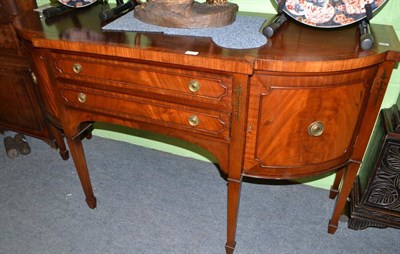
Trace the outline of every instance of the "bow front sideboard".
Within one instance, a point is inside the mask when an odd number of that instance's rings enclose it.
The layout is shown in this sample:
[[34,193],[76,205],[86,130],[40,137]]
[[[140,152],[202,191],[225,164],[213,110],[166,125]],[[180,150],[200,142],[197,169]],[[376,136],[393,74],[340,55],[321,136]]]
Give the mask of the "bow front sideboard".
[[[233,253],[234,249],[242,177],[273,179],[291,179],[317,175],[333,171],[337,172],[329,197],[337,199],[328,227],[328,233],[334,233],[362,160],[394,66],[400,59],[400,44],[392,27],[384,25],[371,25],[376,44],[371,50],[365,51],[360,48],[358,27],[354,25],[338,29],[314,29],[292,21],[288,22],[262,47],[250,49],[228,49],[217,46],[210,38],[166,35],[159,33],[133,32],[104,32],[98,15],[104,6],[95,4],[45,21],[37,12],[29,11],[14,18],[14,27],[31,61],[32,69],[38,81],[40,97],[50,124],[58,123],[63,132],[82,185],[88,206],[95,209],[96,202],[82,145],[81,133],[93,122],[105,122],[167,135],[182,139],[207,149],[216,157],[228,183],[226,253]],[[266,15],[267,20],[273,15]]]

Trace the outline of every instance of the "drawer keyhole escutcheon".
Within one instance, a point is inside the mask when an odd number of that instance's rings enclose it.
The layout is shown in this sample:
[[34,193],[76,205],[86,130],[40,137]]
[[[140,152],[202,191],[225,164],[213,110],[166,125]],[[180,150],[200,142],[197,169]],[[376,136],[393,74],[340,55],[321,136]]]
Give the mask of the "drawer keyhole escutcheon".
[[73,71],[76,73],[80,73],[82,70],[83,69],[81,64],[78,63],[74,63],[72,67]]
[[191,92],[195,92],[199,91],[200,87],[200,82],[196,80],[191,80],[189,83],[189,89]]
[[311,136],[317,137],[321,135],[324,131],[324,126],[322,122],[320,121],[316,121],[312,123],[311,123],[308,128],[308,134]]
[[82,103],[85,103],[87,98],[86,94],[85,94],[81,92],[79,92],[77,98],[78,96],[78,101]]
[[195,126],[199,124],[200,121],[199,120],[198,116],[194,115],[191,115],[188,119],[188,121],[191,126]]

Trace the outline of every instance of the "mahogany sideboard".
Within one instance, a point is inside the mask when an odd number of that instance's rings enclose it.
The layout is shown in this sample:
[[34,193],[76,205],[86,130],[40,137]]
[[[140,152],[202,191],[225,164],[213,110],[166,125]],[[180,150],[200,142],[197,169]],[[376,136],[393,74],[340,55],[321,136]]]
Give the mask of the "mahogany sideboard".
[[[47,20],[41,19],[38,13],[31,11],[15,18],[14,26],[32,60],[33,70],[38,79],[43,104],[53,122],[59,122],[63,131],[78,173],[88,206],[95,209],[96,204],[80,136],[87,123],[106,122],[173,136],[203,147],[215,155],[228,183],[226,253],[233,253],[234,249],[242,177],[274,179],[291,179],[316,175],[332,171],[337,172],[330,194],[330,198],[336,198],[336,204],[328,226],[328,233],[334,233],[360,165],[395,63],[400,61],[400,44],[392,27],[384,25],[371,25],[376,44],[371,50],[365,51],[359,47],[359,32],[356,25],[335,29],[315,29],[292,21],[288,22],[262,47],[243,50],[222,48],[213,43],[210,38],[199,37],[171,36],[158,33],[132,32],[104,32],[98,14],[105,6],[96,4]],[[185,54],[189,51],[198,55]],[[265,15],[269,20],[273,15]]]

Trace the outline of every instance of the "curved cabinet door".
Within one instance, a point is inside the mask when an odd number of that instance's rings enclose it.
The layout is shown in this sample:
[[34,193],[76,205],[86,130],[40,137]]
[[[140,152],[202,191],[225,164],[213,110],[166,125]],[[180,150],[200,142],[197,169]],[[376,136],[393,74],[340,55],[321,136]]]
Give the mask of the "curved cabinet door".
[[358,127],[358,121],[363,111],[367,97],[367,87],[372,84],[373,68],[361,71],[339,74],[320,74],[316,76],[303,76],[287,75],[283,76],[263,75],[257,75],[253,78],[251,90],[246,152],[245,174],[276,178],[289,178],[316,174],[341,165],[350,159],[351,154]]

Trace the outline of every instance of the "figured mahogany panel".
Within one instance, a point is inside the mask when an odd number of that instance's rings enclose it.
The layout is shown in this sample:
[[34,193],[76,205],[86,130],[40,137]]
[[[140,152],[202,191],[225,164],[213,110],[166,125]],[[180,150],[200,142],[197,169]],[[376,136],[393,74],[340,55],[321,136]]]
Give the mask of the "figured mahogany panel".
[[[289,89],[281,88],[272,88],[269,93],[261,94],[260,117],[258,125],[258,131],[256,160],[260,162],[262,166],[300,166],[306,164],[318,163],[336,158],[346,154],[350,143],[365,94],[365,90],[363,82],[350,85],[345,85],[340,87],[320,88]],[[319,121],[321,127],[315,126],[322,129],[316,135],[322,132],[319,137],[310,134],[308,128]]]
[[247,136],[245,172],[253,172],[252,166],[264,170],[262,174],[268,175],[268,169],[275,168],[270,173],[275,176],[281,172],[286,176],[291,174],[290,168],[293,174],[301,174],[305,172],[298,168],[314,168],[319,171],[326,169],[320,164],[326,164],[325,167],[337,167],[349,159],[357,130],[358,124],[366,99],[368,99],[367,90],[372,84],[372,78],[375,72],[375,67],[361,71],[313,76],[297,76],[289,73],[285,76],[269,75],[258,75],[254,77],[251,89],[249,125],[251,126]]

